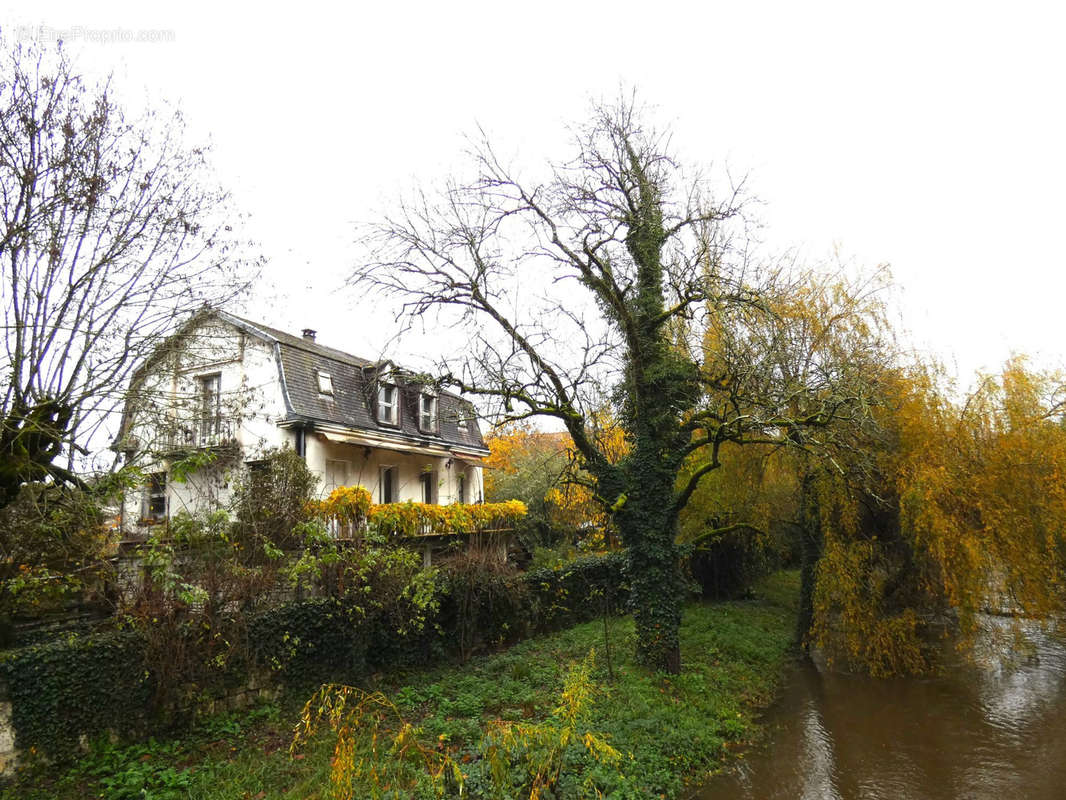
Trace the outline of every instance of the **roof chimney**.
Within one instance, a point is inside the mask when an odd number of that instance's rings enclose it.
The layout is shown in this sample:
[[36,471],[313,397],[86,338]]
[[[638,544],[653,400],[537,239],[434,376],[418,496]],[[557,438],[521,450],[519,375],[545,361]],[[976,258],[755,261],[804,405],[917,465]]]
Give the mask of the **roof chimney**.
[[302,335],[305,340],[311,341],[315,341],[316,333],[315,329],[306,328],[302,330]]

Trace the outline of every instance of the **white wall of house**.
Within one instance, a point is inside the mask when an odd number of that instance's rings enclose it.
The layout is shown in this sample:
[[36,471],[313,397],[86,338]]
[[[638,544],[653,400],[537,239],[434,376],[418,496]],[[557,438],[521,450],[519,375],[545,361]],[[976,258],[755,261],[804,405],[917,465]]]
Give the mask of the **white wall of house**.
[[[272,346],[220,320],[208,319],[189,331],[173,354],[165,355],[144,378],[129,432],[144,452],[158,453],[159,457],[139,463],[145,473],[166,473],[166,518],[183,511],[193,512],[227,505],[231,498],[231,486],[242,463],[292,440],[292,433],[281,429],[275,423],[284,416],[285,407]],[[239,453],[238,457],[191,474],[184,484],[168,478],[175,456],[170,451],[184,447],[195,453],[202,445],[213,445],[235,440]],[[129,492],[123,504],[123,526],[129,531],[148,517],[147,490]],[[217,406],[204,408],[205,380],[217,375]]]

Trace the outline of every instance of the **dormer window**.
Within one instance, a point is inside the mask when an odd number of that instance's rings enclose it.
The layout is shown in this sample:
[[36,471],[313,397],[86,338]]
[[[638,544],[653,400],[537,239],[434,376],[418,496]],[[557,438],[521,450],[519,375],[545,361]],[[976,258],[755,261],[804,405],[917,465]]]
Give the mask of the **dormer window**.
[[419,416],[419,426],[421,431],[429,433],[437,433],[437,397],[431,394],[423,393],[420,395]]
[[464,432],[468,430],[468,420],[464,412],[460,411],[457,421],[457,426],[458,430]]
[[317,378],[318,390],[320,394],[332,396],[334,393],[331,376],[329,373],[321,371],[316,371]]
[[399,417],[398,411],[399,397],[397,389],[394,385],[383,384],[378,387],[378,409],[377,418],[379,423],[390,425],[397,425]]

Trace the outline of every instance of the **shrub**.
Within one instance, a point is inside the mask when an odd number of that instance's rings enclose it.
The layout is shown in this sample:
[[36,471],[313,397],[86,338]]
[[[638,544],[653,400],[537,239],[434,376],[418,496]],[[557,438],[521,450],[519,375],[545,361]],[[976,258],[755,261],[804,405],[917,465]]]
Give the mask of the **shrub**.
[[442,564],[441,587],[443,598],[440,624],[447,639],[453,643],[460,660],[465,661],[483,646],[496,646],[513,641],[525,634],[530,624],[529,611],[530,592],[525,582],[516,578],[516,570],[501,560],[498,553],[489,548],[469,547]]
[[567,671],[558,706],[541,722],[494,722],[475,749],[457,760],[437,741],[424,741],[425,731],[406,720],[396,704],[381,692],[369,692],[346,685],[325,685],[304,706],[289,752],[294,753],[326,730],[333,734],[334,747],[330,779],[333,796],[342,800],[360,798],[470,796],[554,798],[565,772],[574,772],[575,761],[602,767],[599,773],[588,769],[578,790],[583,797],[602,796],[596,778],[608,774],[616,781],[625,779],[623,754],[610,745],[605,735],[588,729],[589,710],[598,689],[592,678],[593,653]]
[[107,609],[110,599],[101,591],[111,570],[107,560],[118,538],[105,524],[105,510],[132,471],[124,470],[90,487],[34,483],[23,484],[14,500],[0,509],[0,628],[0,644],[10,644],[13,640],[10,619],[16,616],[39,617],[60,609],[74,598]]
[[710,599],[722,599],[739,597],[749,592],[756,581],[778,566],[782,558],[779,552],[774,550],[748,530],[739,530],[724,534],[712,542],[703,543],[699,548],[693,549],[688,559],[689,570],[703,597]]
[[307,467],[305,460],[288,447],[271,453],[261,462],[247,471],[234,491],[234,538],[247,543],[246,547],[250,553],[258,552],[264,542],[278,549],[284,550],[299,546],[301,529],[315,517],[314,497],[319,478]]
[[589,556],[572,561],[559,568],[533,570],[524,574],[521,579],[526,584],[533,598],[532,616],[535,620],[538,633],[554,630],[594,618],[604,613],[618,613],[626,607],[629,599],[629,590],[625,552],[614,552],[600,556]]
[[521,501],[512,500],[499,503],[438,505],[410,502],[374,505],[369,509],[368,522],[382,533],[390,535],[411,537],[424,534],[468,534],[477,531],[510,529],[527,513],[526,507]]
[[[280,682],[301,686],[333,680],[359,681],[372,670],[427,663],[448,656],[469,657],[473,652],[621,610],[627,598],[624,554],[582,558],[562,568],[515,574],[493,552],[470,550],[435,570],[423,570],[419,555],[368,533],[363,546],[346,548],[335,542],[310,543],[300,559],[302,579],[321,585],[327,595],[271,607],[227,604],[207,613],[213,602],[203,588],[186,582],[190,570],[178,548],[160,543],[149,560],[153,575],[132,629],[107,635],[78,638],[9,652],[0,663],[0,675],[9,686],[19,747],[34,747],[59,756],[80,733],[95,734],[110,729],[123,733],[174,719],[195,692],[206,698],[247,682],[249,676],[270,673]],[[187,531],[186,544],[208,534],[194,527]],[[240,566],[236,576],[256,573]]]

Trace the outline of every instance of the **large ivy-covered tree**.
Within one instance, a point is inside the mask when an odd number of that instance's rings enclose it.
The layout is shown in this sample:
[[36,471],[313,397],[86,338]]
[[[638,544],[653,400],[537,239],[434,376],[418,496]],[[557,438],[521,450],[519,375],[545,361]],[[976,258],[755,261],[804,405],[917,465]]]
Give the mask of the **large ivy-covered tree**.
[[[502,419],[555,418],[569,434],[600,502],[609,509],[628,555],[639,661],[651,668],[674,672],[680,670],[679,633],[684,587],[676,542],[678,517],[703,477],[720,465],[720,446],[727,441],[788,444],[790,432],[825,425],[853,403],[831,391],[797,404],[787,379],[779,374],[750,379],[745,363],[706,364],[705,331],[716,324],[746,325],[746,315],[774,314],[766,300],[782,273],[756,270],[743,250],[744,224],[739,192],[732,188],[720,199],[700,174],[689,174],[668,154],[668,138],[645,125],[633,102],[594,107],[590,120],[577,131],[575,157],[547,165],[541,177],[527,181],[503,163],[487,140],[475,150],[473,178],[448,184],[439,194],[422,193],[367,235],[374,254],[352,279],[399,298],[409,315],[438,314],[441,324],[462,325],[473,344],[464,357],[439,365],[455,387],[496,402],[493,411]],[[628,447],[622,459],[610,459],[608,442],[616,435],[596,425],[606,407],[625,433]],[[683,468],[696,452],[703,459],[697,469]]]

